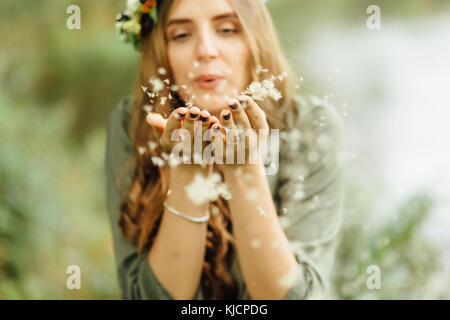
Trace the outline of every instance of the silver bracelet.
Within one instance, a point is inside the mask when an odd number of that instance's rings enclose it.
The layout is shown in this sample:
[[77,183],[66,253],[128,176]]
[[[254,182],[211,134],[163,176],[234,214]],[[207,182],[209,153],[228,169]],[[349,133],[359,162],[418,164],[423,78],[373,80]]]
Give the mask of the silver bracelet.
[[164,203],[164,207],[168,209],[168,210],[176,215],[193,222],[199,223],[203,223],[208,221],[210,217],[210,214],[209,209],[207,215],[202,217],[196,218],[195,218],[185,215],[182,213],[170,207],[164,199],[163,205]]

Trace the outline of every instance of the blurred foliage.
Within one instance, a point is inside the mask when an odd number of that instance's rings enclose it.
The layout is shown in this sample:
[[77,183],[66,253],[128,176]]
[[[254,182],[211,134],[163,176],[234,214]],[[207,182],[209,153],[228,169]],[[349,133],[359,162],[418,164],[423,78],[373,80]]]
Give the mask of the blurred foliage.
[[[140,58],[133,49],[117,40],[114,26],[115,14],[125,9],[125,0],[70,1],[66,0],[7,0],[0,3],[0,150],[0,299],[81,299],[99,299],[120,298],[116,277],[109,223],[106,212],[103,167],[106,118],[121,97],[128,95],[134,85]],[[422,298],[420,287],[435,277],[437,249],[432,248],[417,232],[430,209],[430,200],[425,195],[414,198],[398,211],[396,222],[370,233],[363,229],[371,204],[358,198],[356,188],[350,192],[348,209],[355,214],[347,219],[338,256],[335,280],[336,296],[340,298]],[[308,27],[319,24],[341,25],[365,22],[365,10],[373,1],[349,0],[322,0],[318,1],[272,0],[269,4],[282,42],[290,55],[301,54],[288,51],[293,43],[302,41],[308,35]],[[411,0],[395,1],[375,1],[390,14],[408,19],[423,15],[432,15],[449,5],[448,1]],[[378,264],[382,270],[382,286],[388,283],[396,286],[369,292],[365,287],[367,264]],[[82,274],[82,290],[66,290],[66,267],[73,264],[80,265]],[[66,7],[74,3],[81,7],[82,30],[67,30],[66,25]],[[438,294],[429,297],[442,297]]]
[[[423,235],[422,229],[423,225],[431,211],[433,203],[432,197],[426,193],[418,194],[407,200],[401,208],[389,215],[389,219],[381,223],[373,213],[366,197],[359,190],[355,189],[348,193],[344,227],[341,234],[341,240],[339,244],[334,267],[333,288],[335,297],[342,299],[448,299],[449,278],[440,270],[442,253],[442,249],[434,247]],[[381,284],[379,289],[368,289],[367,280],[372,273],[367,268],[373,265],[379,267]]]

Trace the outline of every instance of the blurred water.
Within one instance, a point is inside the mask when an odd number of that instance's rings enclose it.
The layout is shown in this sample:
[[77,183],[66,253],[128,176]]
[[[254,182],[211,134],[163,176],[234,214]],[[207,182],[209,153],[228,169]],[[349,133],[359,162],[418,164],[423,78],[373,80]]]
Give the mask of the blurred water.
[[[447,248],[450,241],[450,149],[448,140],[450,136],[450,89],[450,14],[438,16],[431,16],[426,19],[406,21],[383,19],[382,30],[374,31],[368,30],[364,24],[342,27],[323,26],[311,31],[309,40],[296,50],[301,53],[301,61],[297,61],[303,68],[304,74],[321,79],[325,89],[335,94],[334,102],[341,113],[345,112],[345,103],[349,105],[346,120],[348,135],[348,146],[355,154],[353,174],[362,181],[367,181],[367,185],[379,184],[375,202],[377,219],[381,221],[398,208],[402,202],[415,193],[422,190],[431,192],[437,203],[423,233],[450,254]],[[444,259],[449,262],[450,255]]]

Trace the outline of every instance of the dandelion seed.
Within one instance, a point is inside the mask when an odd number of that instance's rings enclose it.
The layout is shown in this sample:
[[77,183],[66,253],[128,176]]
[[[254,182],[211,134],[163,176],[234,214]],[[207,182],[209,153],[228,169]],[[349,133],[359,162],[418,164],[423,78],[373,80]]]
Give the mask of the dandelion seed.
[[150,78],[149,82],[152,86],[153,92],[157,93],[163,90],[164,88],[164,86],[162,82],[159,78],[155,78],[154,77]]
[[212,215],[215,216],[219,215],[220,211],[218,207],[213,205],[211,211]]
[[189,108],[193,107],[194,105],[193,101],[192,100],[193,99],[188,100],[186,103],[186,107]]
[[182,164],[181,163],[180,159],[176,158],[177,157],[172,156],[172,153],[171,155],[168,162],[170,167],[174,167],[180,165],[178,164]]
[[196,175],[191,183],[185,187],[185,190],[189,199],[194,203],[199,205],[209,201],[215,201],[218,199],[219,195],[223,194],[226,189],[227,192],[227,188],[226,184],[221,182],[221,176],[217,173],[212,173],[209,177],[205,177],[201,174]]
[[334,70],[335,75],[336,74],[340,74],[342,72],[342,68],[338,67],[337,66]]
[[266,217],[267,215],[267,214],[264,209],[260,206],[257,206],[258,213],[263,216]]
[[226,79],[223,79],[220,84],[219,87],[218,87],[214,90],[217,92],[223,92],[228,82]]
[[172,91],[178,91],[179,89],[180,88],[176,85],[173,85],[171,88]]
[[252,181],[253,177],[252,174],[248,173],[250,172],[245,172],[243,175],[243,179],[247,181]]
[[165,75],[167,73],[165,69],[163,67],[159,67],[161,68],[158,68],[158,73],[161,75]]
[[153,141],[149,141],[148,144],[151,150],[155,150],[157,146],[157,143]]
[[139,154],[142,155],[145,153],[146,149],[143,147],[139,147],[138,150]]
[[154,165],[156,166],[160,166],[160,167],[164,166],[164,162],[161,158],[157,157],[151,157],[151,159]]
[[264,69],[261,65],[258,65],[256,69],[256,74],[258,74],[264,72],[268,72],[268,69]]
[[170,79],[166,79],[162,81],[168,85],[170,84]]
[[144,93],[145,92],[148,90],[148,87],[145,87],[141,85],[141,87]]
[[291,287],[297,278],[298,274],[298,269],[296,265],[294,268],[282,276],[279,280],[279,285],[285,287]]
[[150,99],[154,99],[156,96],[156,94],[152,92],[147,92],[148,95]]
[[280,224],[281,225],[283,229],[285,229],[290,225],[290,221],[288,217],[286,216],[279,218]]
[[161,104],[164,105],[165,105],[167,98],[168,97],[161,97]]
[[232,198],[232,196],[228,189],[228,186],[224,183],[223,184],[219,184],[217,187],[217,190],[220,196],[226,200],[231,200]]
[[261,241],[258,239],[252,239],[250,243],[251,247],[257,249],[255,248],[259,248],[261,245]]
[[295,200],[300,200],[304,198],[305,197],[305,193],[301,190],[298,190],[294,193],[293,198]]
[[276,89],[274,89],[270,91],[269,95],[273,100],[277,101],[281,99],[282,97],[282,96],[281,92]]
[[172,95],[173,94],[169,93],[168,99],[171,100],[173,99]]
[[187,87],[186,85],[181,85],[181,86],[185,91]]
[[258,193],[256,189],[250,189],[245,193],[248,200],[252,201],[256,201],[258,198]]
[[288,214],[287,213],[287,208],[282,208],[281,210],[281,214],[284,215]]
[[161,154],[162,158],[165,160],[169,160],[169,155],[168,154],[164,152],[164,153]]
[[277,101],[277,100],[281,99],[282,95],[280,91],[276,89],[273,82],[273,78],[269,79],[265,79],[262,83],[257,81],[252,82],[247,89],[243,90],[243,94],[251,95],[255,101],[261,101],[268,96]]
[[271,248],[275,249],[279,249],[283,247],[284,245],[284,240],[283,242],[280,238],[280,240],[277,240],[271,243]]
[[149,105],[145,105],[143,108],[145,112],[146,111],[147,113],[151,113],[152,109],[153,111],[153,106]]
[[186,87],[185,91],[187,95],[189,95],[193,93],[193,88],[191,87]]

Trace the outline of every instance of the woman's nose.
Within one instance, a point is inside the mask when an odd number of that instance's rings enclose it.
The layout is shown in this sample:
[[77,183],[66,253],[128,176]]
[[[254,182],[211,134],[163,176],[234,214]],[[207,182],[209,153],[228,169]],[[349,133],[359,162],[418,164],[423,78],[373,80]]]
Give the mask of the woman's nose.
[[207,61],[214,58],[218,56],[218,50],[216,45],[214,36],[210,30],[203,30],[200,34],[198,46],[198,60],[202,60]]

